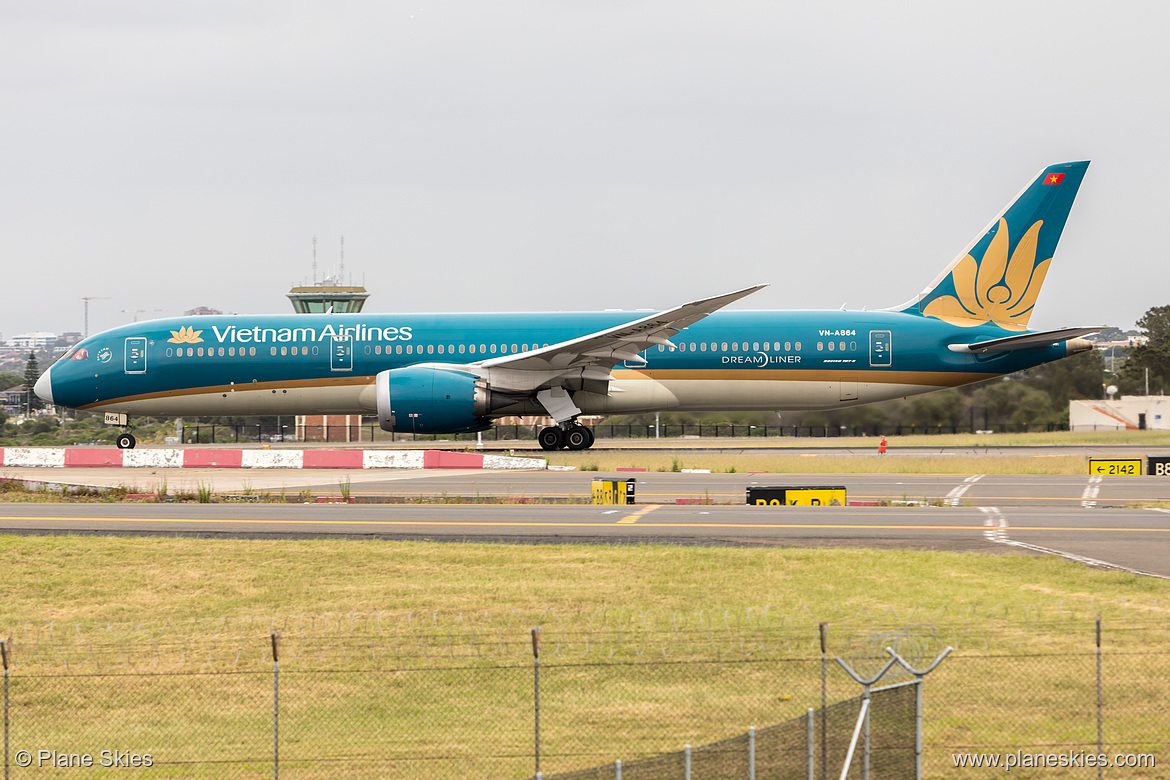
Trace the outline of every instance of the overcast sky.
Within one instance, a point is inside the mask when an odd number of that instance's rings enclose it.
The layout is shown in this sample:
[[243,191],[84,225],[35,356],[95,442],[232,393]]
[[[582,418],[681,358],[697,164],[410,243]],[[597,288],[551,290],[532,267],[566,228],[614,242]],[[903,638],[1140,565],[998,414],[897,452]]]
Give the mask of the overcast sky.
[[1039,169],[1056,161],[1092,160],[1030,326],[1107,325],[1129,327],[1151,306],[1170,304],[1170,265],[1163,247],[1170,196],[1167,4],[1079,2],[691,2],[687,0],[324,2],[186,0],[42,2],[2,0],[0,4],[0,333],[82,330],[83,296],[108,296],[90,303],[90,331],[202,305],[240,313],[291,312],[286,290],[310,276],[314,234],[322,271],[335,266],[344,234],[346,271],[372,292],[366,310],[403,312],[660,308],[757,283],[772,283],[738,308],[880,308],[904,302],[920,291]]

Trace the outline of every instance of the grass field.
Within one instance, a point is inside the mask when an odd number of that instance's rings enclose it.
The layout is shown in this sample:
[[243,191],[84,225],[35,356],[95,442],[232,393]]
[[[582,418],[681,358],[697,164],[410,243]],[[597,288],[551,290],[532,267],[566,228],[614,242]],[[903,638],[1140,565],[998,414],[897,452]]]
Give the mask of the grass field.
[[633,451],[609,452],[602,450],[579,453],[559,452],[546,455],[550,465],[573,466],[585,471],[613,471],[619,468],[643,468],[649,471],[678,471],[682,469],[708,469],[714,472],[765,473],[816,473],[839,474],[876,473],[916,474],[1087,474],[1087,458],[1079,455],[911,455],[874,457],[831,454],[720,453],[704,451],[679,451],[671,454]]
[[[0,542],[8,582],[0,631],[13,640],[16,747],[46,743],[66,749],[109,743],[153,749],[168,776],[249,775],[263,770],[272,692],[269,630],[282,629],[282,732],[286,759],[317,759],[294,769],[297,777],[440,776],[523,777],[531,773],[532,678],[529,627],[542,625],[545,771],[589,766],[612,758],[675,750],[795,717],[820,704],[817,623],[829,622],[830,653],[848,656],[869,632],[933,624],[931,653],[950,643],[958,650],[928,682],[927,773],[942,778],[949,750],[1091,744],[1095,741],[1093,617],[1101,614],[1106,628],[1110,742],[1165,748],[1163,703],[1169,698],[1170,583],[1032,556],[851,550],[547,546],[324,540],[296,541],[4,536]],[[830,702],[857,695],[857,686],[830,668]],[[229,764],[209,769],[207,751]]]

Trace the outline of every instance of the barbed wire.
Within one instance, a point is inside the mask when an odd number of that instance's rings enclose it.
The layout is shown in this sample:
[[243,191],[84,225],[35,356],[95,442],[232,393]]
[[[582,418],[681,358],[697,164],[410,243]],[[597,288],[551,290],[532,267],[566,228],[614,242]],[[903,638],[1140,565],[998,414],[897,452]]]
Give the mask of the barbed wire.
[[[871,660],[879,666],[886,661],[884,647],[892,645],[907,660],[922,660],[947,646],[974,651],[1011,651],[1064,636],[1079,645],[1092,629],[1092,605],[1077,604],[1070,608],[1059,602],[1042,609],[1032,605],[1000,604],[876,610],[837,605],[820,616],[805,608],[793,616],[780,614],[775,607],[668,609],[524,610],[457,612],[308,612],[271,616],[251,615],[135,623],[29,622],[3,627],[12,665],[64,669],[113,669],[147,670],[248,665],[271,662],[270,633],[280,632],[282,661],[294,664],[374,664],[404,667],[450,662],[498,663],[525,662],[531,657],[531,628],[541,627],[541,658],[565,663],[583,659],[632,662],[679,659],[819,658],[818,622],[829,622],[831,643],[859,669]],[[1112,637],[1140,643],[1150,630],[1170,633],[1170,614],[1144,609],[1123,611],[1109,622]]]

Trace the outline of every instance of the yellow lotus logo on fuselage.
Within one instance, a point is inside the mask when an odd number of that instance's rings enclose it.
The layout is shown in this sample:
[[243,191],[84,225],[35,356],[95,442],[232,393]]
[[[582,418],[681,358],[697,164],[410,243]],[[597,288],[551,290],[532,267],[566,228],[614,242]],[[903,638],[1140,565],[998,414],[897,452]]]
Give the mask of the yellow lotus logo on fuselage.
[[1032,310],[1051,261],[1051,257],[1037,264],[1035,260],[1038,233],[1044,221],[1038,219],[1026,232],[1008,259],[1009,235],[1006,220],[1001,218],[997,231],[979,262],[969,254],[958,262],[950,274],[958,297],[944,294],[930,301],[922,310],[923,314],[963,327],[972,327],[989,322],[1014,330],[1026,329]]
[[193,330],[193,327],[182,327],[177,331],[170,331],[173,338],[167,339],[168,343],[176,343],[180,344],[187,343],[200,343],[204,341],[201,337],[202,330]]

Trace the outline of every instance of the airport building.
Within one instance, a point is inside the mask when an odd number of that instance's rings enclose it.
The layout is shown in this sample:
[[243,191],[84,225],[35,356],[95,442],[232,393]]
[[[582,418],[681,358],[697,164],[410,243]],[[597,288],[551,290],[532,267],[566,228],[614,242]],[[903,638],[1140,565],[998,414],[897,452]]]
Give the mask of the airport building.
[[[360,312],[370,294],[363,286],[343,285],[342,270],[337,274],[310,285],[292,287],[287,295],[293,306],[295,312],[305,314],[339,314]],[[331,415],[297,415],[295,423],[295,438],[299,441],[320,441],[343,442],[360,441],[362,420],[362,415],[335,414]],[[314,278],[316,274],[316,263],[314,259]]]
[[1119,399],[1099,400],[1070,400],[1070,431],[1132,430],[1170,430],[1170,396],[1153,395],[1149,396],[1123,396]]

